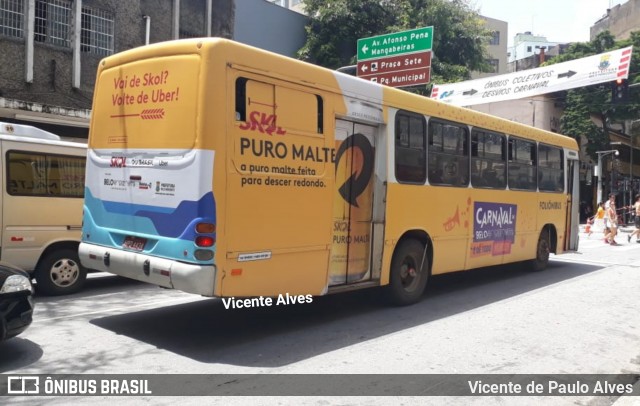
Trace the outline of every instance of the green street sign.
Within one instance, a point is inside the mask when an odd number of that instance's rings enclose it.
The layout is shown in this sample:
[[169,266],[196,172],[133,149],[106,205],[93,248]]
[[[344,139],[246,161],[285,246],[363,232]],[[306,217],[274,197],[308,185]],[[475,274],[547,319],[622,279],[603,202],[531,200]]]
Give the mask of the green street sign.
[[433,41],[433,26],[411,30],[361,39],[357,40],[358,56],[358,61],[381,58],[402,54],[431,50]]

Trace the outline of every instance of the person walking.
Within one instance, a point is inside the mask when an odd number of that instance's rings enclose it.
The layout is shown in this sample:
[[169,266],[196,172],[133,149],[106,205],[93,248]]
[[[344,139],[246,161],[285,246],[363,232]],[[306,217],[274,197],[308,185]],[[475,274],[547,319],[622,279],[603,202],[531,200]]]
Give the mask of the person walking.
[[593,224],[591,229],[589,235],[595,231],[597,232],[601,232],[605,234],[605,223],[604,218],[605,216],[604,203],[599,201],[597,210],[593,218]]
[[605,243],[615,246],[620,245],[615,240],[617,233],[618,225],[615,201],[615,195],[612,194],[608,203],[609,206],[605,205],[605,217],[607,220],[607,224],[609,229],[609,233],[605,237]]
[[635,195],[635,202],[633,206],[634,214],[635,215],[634,220],[635,229],[627,238],[629,243],[634,235],[636,236],[636,242],[640,243],[640,194]]

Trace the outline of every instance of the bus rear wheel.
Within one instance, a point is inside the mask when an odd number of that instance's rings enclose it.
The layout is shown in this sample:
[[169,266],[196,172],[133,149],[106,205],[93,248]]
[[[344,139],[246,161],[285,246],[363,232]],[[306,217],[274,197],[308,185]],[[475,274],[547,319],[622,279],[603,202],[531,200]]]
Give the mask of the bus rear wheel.
[[429,262],[426,256],[424,244],[414,239],[409,239],[401,242],[396,249],[392,259],[390,273],[390,282],[387,288],[387,296],[391,303],[396,305],[403,306],[412,304],[418,302],[423,293],[427,283],[429,271]]
[[84,284],[87,276],[87,270],[80,263],[77,251],[69,248],[51,251],[40,261],[35,271],[35,278],[37,282],[37,291],[46,295],[61,295],[74,293],[80,290]]
[[537,272],[544,270],[547,266],[549,261],[550,253],[549,231],[543,230],[539,237],[537,244],[536,251],[536,255],[535,259],[528,261],[528,267],[530,271]]

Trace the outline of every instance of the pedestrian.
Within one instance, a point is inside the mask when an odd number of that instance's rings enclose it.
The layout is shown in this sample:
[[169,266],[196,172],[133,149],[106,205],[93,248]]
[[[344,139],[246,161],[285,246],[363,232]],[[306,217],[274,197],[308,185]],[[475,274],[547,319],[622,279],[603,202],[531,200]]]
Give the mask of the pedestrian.
[[586,223],[585,232],[586,232],[588,237],[590,237],[593,232],[592,230],[593,218],[594,217],[589,217],[591,218],[588,218]]
[[605,217],[607,220],[607,224],[609,229],[609,233],[605,237],[605,243],[615,246],[620,245],[614,240],[617,234],[617,230],[618,226],[616,209],[615,200],[615,195],[612,194],[608,203],[608,209],[606,204],[605,207]]
[[629,243],[634,235],[636,236],[636,242],[640,243],[640,194],[635,195],[635,202],[633,206],[635,218],[634,219],[635,230],[627,237]]
[[585,202],[583,202],[583,213],[582,217],[584,221],[588,221],[591,217],[589,216],[592,216],[592,209],[591,205]]
[[604,202],[599,202],[598,204],[598,208],[594,216],[593,224],[591,232],[592,231],[603,232],[604,234],[605,230],[605,225],[604,216],[605,218]]

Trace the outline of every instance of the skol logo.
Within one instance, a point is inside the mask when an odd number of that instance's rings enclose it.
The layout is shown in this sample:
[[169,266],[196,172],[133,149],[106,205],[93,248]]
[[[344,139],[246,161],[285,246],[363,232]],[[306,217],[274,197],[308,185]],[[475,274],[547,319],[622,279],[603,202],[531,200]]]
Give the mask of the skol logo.
[[245,130],[258,131],[262,133],[266,133],[270,135],[282,135],[286,134],[286,131],[280,127],[276,125],[277,116],[272,114],[270,115],[256,111],[254,111],[249,114],[249,119],[247,122],[240,125],[241,130]]
[[112,157],[110,167],[117,167],[119,168],[126,167],[126,157]]

